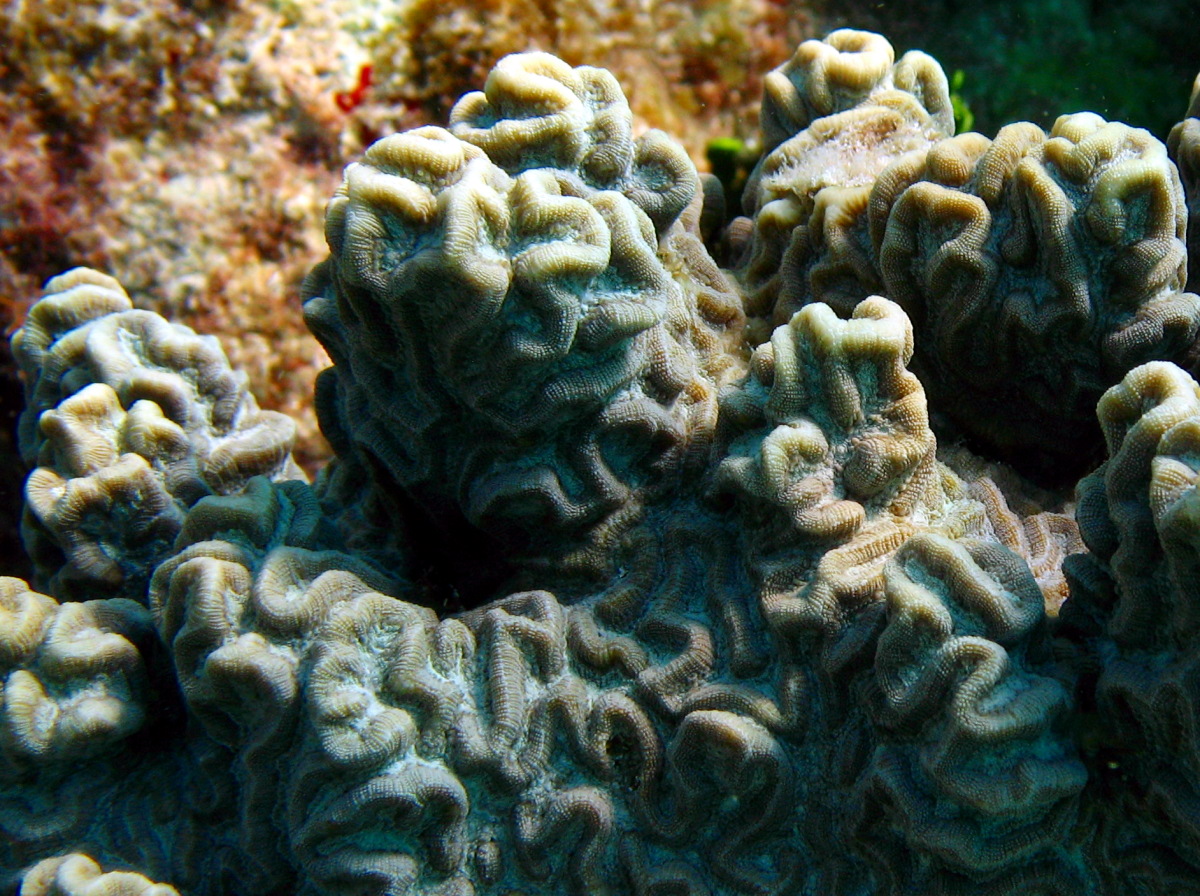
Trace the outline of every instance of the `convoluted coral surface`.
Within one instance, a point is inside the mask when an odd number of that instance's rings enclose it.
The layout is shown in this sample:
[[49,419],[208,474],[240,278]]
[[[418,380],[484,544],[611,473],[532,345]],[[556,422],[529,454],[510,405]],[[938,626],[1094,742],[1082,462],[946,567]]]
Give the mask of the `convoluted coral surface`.
[[[635,135],[629,106],[611,74],[538,53],[507,57],[453,109],[449,123],[382,138],[348,169],[326,217],[330,255],[305,281],[305,319],[335,363],[318,381],[314,404],[337,458],[310,484],[290,458],[294,425],[257,405],[212,339],[137,309],[112,277],[77,269],[52,280],[13,344],[28,387],[20,446],[30,465],[24,534],[39,581],[0,580],[0,867],[22,894],[687,894],[1167,894],[1200,892],[1200,653],[1200,387],[1194,379],[1200,300],[1185,290],[1188,191],[1195,185],[1196,129],[1183,122],[1167,150],[1146,133],[1084,115],[1060,119],[1048,136],[1030,125],[952,137],[945,75],[927,55],[895,57],[880,36],[841,31],[805,45],[765,82],[764,156],[726,241],[743,259],[725,272],[709,256],[698,232],[707,189],[683,149],[657,130]],[[1072,502],[1042,487],[1084,465],[1092,440],[1106,459],[1081,480]]]
[[[459,95],[481,84],[491,66],[508,53],[541,48],[574,62],[608,66],[628,87],[635,128],[665,127],[700,161],[715,136],[754,137],[762,75],[785,59],[800,40],[828,29],[836,19],[815,15],[808,0],[285,0],[12,0],[0,5],[0,323],[5,339],[19,326],[45,280],[78,265],[114,272],[142,307],[219,338],[232,364],[244,372],[263,407],[289,414],[298,427],[293,457],[311,475],[331,457],[309,406],[315,376],[330,361],[305,327],[298,309],[299,285],[325,251],[320,226],[322,207],[340,180],[341,166],[382,135],[443,120]],[[20,407],[21,387],[11,355],[0,343],[0,565],[25,575],[15,518],[20,516],[21,468],[11,431]]]

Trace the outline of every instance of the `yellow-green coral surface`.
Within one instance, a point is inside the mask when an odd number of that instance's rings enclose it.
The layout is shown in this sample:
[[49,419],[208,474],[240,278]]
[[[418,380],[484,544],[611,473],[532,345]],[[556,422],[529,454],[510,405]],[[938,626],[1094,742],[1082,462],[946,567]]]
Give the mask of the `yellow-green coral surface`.
[[[0,873],[19,893],[633,896],[1200,893],[1200,387],[1195,380],[1200,299],[1184,290],[1198,131],[1184,121],[1166,148],[1145,132],[1083,114],[1061,118],[1048,135],[1030,124],[953,137],[946,79],[936,62],[867,33],[840,31],[805,45],[765,82],[763,156],[724,243],[741,254],[729,271],[710,258],[698,229],[709,186],[665,133],[635,133],[628,103],[610,73],[535,53],[506,57],[447,123],[382,138],[348,169],[325,219],[330,255],[305,281],[305,319],[335,363],[317,382],[316,414],[338,457],[310,484],[290,458],[294,426],[257,405],[215,341],[134,307],[112,277],[80,269],[53,279],[13,343],[28,382],[21,450],[30,466],[24,535],[39,581],[0,580]],[[1060,481],[1086,472],[1072,496]]]

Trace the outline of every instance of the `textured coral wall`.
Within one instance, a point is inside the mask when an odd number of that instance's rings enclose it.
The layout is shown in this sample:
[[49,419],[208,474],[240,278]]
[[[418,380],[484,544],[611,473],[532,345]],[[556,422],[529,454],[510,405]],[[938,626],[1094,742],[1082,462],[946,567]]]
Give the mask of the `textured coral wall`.
[[[0,887],[34,894],[426,894],[430,896],[865,896],[890,893],[1145,896],[1200,892],[1200,700],[1196,634],[1200,611],[1200,297],[1187,291],[1196,183],[1197,94],[1168,142],[1090,112],[955,136],[948,78],[932,56],[847,28],[801,46],[762,80],[761,155],[724,230],[721,187],[664,131],[645,128],[613,73],[537,51],[505,56],[434,125],[384,135],[347,167],[324,212],[326,253],[298,287],[305,322],[332,362],[315,380],[313,411],[336,456],[311,481],[293,452],[311,418],[263,408],[216,338],[142,307],[113,276],[80,266],[50,279],[10,344],[25,386],[17,440],[27,477],[22,525],[32,580],[0,576]],[[366,130],[374,68],[333,97]],[[107,64],[103,39],[86,61]]]
[[[44,280],[77,263],[123,272],[123,283],[146,305],[225,337],[228,350],[266,406],[287,411],[301,425],[297,457],[309,469],[329,454],[304,406],[316,372],[326,361],[292,312],[303,273],[320,255],[319,215],[344,163],[383,133],[443,120],[453,102],[508,52],[536,49],[554,52],[570,63],[604,65],[625,85],[637,123],[672,132],[703,169],[706,143],[714,137],[756,138],[762,75],[783,61],[800,41],[840,25],[880,27],[900,46],[934,48],[949,66],[970,69],[979,114],[988,116],[984,90],[1004,63],[989,46],[994,33],[1039,59],[1037,39],[1049,26],[1037,15],[1013,22],[1001,16],[992,28],[954,19],[973,36],[967,42],[950,40],[947,14],[937,3],[897,6],[740,0],[716,2],[433,2],[429,0],[337,0],[333,2],[65,2],[9,3],[0,12],[0,320],[10,331]],[[1085,59],[1103,52],[1104,12],[1078,13],[1068,4],[1047,21],[1079,43],[1072,56]],[[16,475],[0,476],[4,552],[19,564],[11,522],[20,488]],[[0,364],[0,414],[12,421],[20,392],[11,362]],[[1065,108],[1027,88],[1012,89],[1047,108],[1022,110],[1047,124]],[[1165,12],[1150,16],[1139,33],[1173,35]],[[1187,48],[1175,51],[1176,67],[1191,77]],[[992,111],[993,129],[1013,114],[1011,104]]]
[[307,391],[316,362],[284,304],[320,251],[319,215],[344,162],[381,134],[444,118],[453,100],[478,83],[498,58],[515,50],[545,49],[572,61],[606,65],[633,86],[631,101],[640,125],[667,126],[701,159],[707,139],[724,134],[754,135],[760,78],[817,28],[808,16],[767,3],[675,4],[508,3],[342,2],[314,4],[249,2],[186,4],[157,0],[147,3],[44,3],[7,5],[0,15],[0,71],[5,83],[0,109],[4,143],[0,182],[0,282],[10,327],[28,296],[49,276],[76,262],[123,269],[127,285],[155,307],[211,329],[242,333],[230,350],[251,369],[255,388],[278,407]]
[[[299,283],[322,250],[320,215],[345,163],[380,135],[443,119],[458,96],[479,84],[492,65],[508,52],[539,49],[612,69],[627,86],[638,127],[662,126],[680,137],[697,161],[713,136],[754,136],[762,75],[825,25],[802,5],[753,0],[730,2],[432,2],[425,0],[337,0],[333,2],[128,0],[116,3],[41,1],[0,7],[0,323],[11,332],[44,280],[78,263],[123,272],[123,282],[141,304],[225,338],[227,349],[265,406],[288,412],[299,423],[298,459],[310,469],[329,454],[306,407],[314,376],[328,360],[299,322]],[[21,484],[12,474],[0,478],[5,554],[19,564],[13,529]],[[10,360],[0,366],[8,440],[19,392]]]

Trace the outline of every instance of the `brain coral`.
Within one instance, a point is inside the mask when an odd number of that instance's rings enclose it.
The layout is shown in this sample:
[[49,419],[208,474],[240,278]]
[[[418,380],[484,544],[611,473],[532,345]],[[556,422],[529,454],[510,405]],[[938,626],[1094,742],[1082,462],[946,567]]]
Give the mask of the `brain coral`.
[[[1104,389],[1141,362],[1167,358],[1200,372],[1200,297],[1185,291],[1187,208],[1180,170],[1196,197],[1195,117],[1178,126],[1172,138],[1179,171],[1160,142],[1147,132],[1085,113],[1059,117],[1048,135],[1030,123],[1009,124],[990,140],[973,132],[952,137],[945,80],[937,63],[914,51],[893,65],[891,47],[878,36],[840,30],[796,57],[766,81],[764,154],[744,198],[753,226],[740,273],[753,315],[778,326],[803,304],[823,301],[844,315],[869,294],[888,295],[910,315],[918,340],[914,366],[936,407],[965,439],[1047,482],[1078,478],[1098,442],[1093,408]],[[1043,438],[1048,426],[1058,433],[1054,441]]]
[[[20,894],[327,894],[731,896],[735,894],[1167,894],[1200,892],[1200,653],[1200,386],[1186,370],[1196,355],[1200,299],[1183,291],[1196,136],[1185,121],[1167,150],[1147,134],[1085,114],[1060,119],[1049,136],[1029,125],[951,137],[945,75],[927,55],[894,56],[882,37],[844,30],[806,45],[765,83],[764,156],[729,240],[746,253],[735,271],[720,270],[698,236],[705,187],[684,152],[661,132],[633,135],[629,108],[610,74],[536,53],[509,57],[454,108],[449,125],[385,137],[349,168],[325,220],[330,255],[305,281],[305,319],[335,362],[317,383],[316,413],[338,457],[310,484],[290,459],[293,425],[256,405],[214,341],[134,308],[114,279],[85,269],[54,278],[13,343],[28,387],[20,440],[30,473],[24,531],[39,581],[0,578],[0,873]],[[1061,473],[1091,447],[1093,412],[1098,464],[1068,501],[995,461],[1028,453],[1025,471]]]

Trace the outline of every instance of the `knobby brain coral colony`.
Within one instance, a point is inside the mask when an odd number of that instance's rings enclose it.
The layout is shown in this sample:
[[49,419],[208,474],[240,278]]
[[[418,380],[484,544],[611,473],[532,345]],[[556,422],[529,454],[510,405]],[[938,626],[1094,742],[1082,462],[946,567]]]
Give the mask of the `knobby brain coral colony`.
[[[610,73],[535,53],[506,57],[448,123],[383,138],[348,168],[325,220],[330,255],[305,281],[305,318],[335,362],[318,380],[315,410],[337,457],[311,485],[291,459],[292,422],[258,407],[214,340],[137,309],[110,276],[78,268],[52,280],[13,343],[28,386],[19,443],[30,474],[23,531],[40,588],[0,579],[0,856],[9,885],[22,894],[634,894],[1186,894],[1200,891],[1200,296],[1185,291],[1188,208],[1200,218],[1200,91],[1168,144],[1092,113],[955,137],[945,75],[932,58],[858,31],[807,42],[766,81],[762,160],[749,180],[742,216],[717,236],[733,270],[723,271],[706,250],[700,228],[721,197],[666,134],[632,135],[630,108]],[[1073,502],[1055,504],[1049,486],[1079,479]]]

